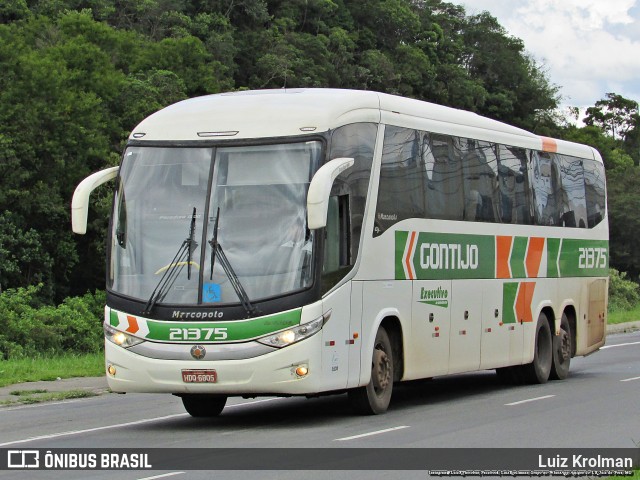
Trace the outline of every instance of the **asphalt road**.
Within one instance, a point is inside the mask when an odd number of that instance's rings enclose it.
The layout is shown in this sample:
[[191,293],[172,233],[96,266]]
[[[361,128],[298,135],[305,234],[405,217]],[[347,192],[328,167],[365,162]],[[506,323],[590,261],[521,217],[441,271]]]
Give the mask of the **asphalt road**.
[[[134,394],[110,395],[60,402],[0,409],[0,448],[22,449],[37,448],[222,448],[280,447],[331,448],[445,447],[458,448],[516,447],[585,448],[635,448],[640,442],[640,332],[609,336],[605,348],[589,357],[573,359],[569,379],[535,386],[502,386],[493,371],[459,375],[397,385],[390,409],[385,415],[369,417],[353,416],[344,395],[314,399],[286,398],[230,399],[221,416],[211,420],[193,419],[184,412],[180,399],[169,395]],[[165,470],[161,471],[1,471],[0,479],[82,479],[86,478],[131,480],[165,478],[180,480],[193,478],[238,479],[313,479],[350,478],[420,479],[428,477],[425,472],[413,471],[217,471],[213,472]]]

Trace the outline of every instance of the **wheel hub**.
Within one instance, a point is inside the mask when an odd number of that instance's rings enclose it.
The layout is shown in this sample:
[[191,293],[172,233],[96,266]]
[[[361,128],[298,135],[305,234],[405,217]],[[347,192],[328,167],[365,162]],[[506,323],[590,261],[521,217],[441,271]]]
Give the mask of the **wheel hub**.
[[386,389],[390,382],[390,370],[391,372],[389,357],[383,350],[377,349],[374,352],[373,360],[372,379],[374,388],[377,392]]
[[561,335],[560,344],[560,353],[563,360],[567,360],[570,356],[571,345],[570,338],[566,331],[561,330],[560,337]]

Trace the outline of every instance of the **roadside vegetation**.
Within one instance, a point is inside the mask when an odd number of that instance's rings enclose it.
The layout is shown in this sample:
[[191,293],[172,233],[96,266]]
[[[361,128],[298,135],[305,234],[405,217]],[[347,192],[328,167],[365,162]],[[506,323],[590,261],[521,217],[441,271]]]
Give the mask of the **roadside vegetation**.
[[45,356],[14,358],[0,361],[0,387],[26,382],[54,380],[67,378],[91,376],[100,376],[104,374],[104,357],[102,352],[96,353],[74,354],[73,353]]
[[609,305],[608,324],[615,324],[640,320],[640,285],[628,278],[627,274],[610,268],[609,299]]

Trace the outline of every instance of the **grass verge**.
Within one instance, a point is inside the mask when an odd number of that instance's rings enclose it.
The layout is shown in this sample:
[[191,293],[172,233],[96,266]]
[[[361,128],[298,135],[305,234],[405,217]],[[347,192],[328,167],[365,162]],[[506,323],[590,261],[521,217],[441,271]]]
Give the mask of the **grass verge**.
[[609,312],[608,315],[607,322],[610,324],[616,324],[640,320],[640,304],[634,308],[630,310],[617,311]]
[[92,391],[80,390],[73,390],[61,392],[48,392],[45,390],[25,390],[13,392],[10,394],[18,396],[14,399],[0,401],[0,406],[4,406],[18,404],[31,404],[52,401],[58,401],[77,398],[84,398],[98,395]]
[[51,357],[24,358],[4,360],[0,360],[0,387],[24,382],[54,380],[61,378],[83,377],[104,375],[104,354],[99,352],[94,354],[73,354]]

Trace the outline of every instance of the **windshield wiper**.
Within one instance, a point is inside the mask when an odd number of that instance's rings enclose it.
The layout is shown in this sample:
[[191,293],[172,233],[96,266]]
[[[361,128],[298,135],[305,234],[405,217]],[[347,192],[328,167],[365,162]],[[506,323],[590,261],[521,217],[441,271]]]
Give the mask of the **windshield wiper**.
[[210,278],[212,280],[216,257],[222,267],[237,295],[241,303],[247,314],[247,318],[258,315],[260,312],[251,302],[237,275],[228,260],[217,238],[220,213],[220,209],[218,206],[214,228],[213,235],[209,243],[212,249],[210,265]]
[[169,290],[182,271],[186,262],[187,268],[187,279],[190,280],[191,276],[191,267],[193,251],[197,248],[197,243],[194,239],[196,218],[196,209],[194,206],[190,224],[188,237],[183,241],[171,262],[164,268],[164,272],[158,283],[154,289],[145,306],[143,313],[145,315],[150,314],[156,303],[163,300],[166,296]]

